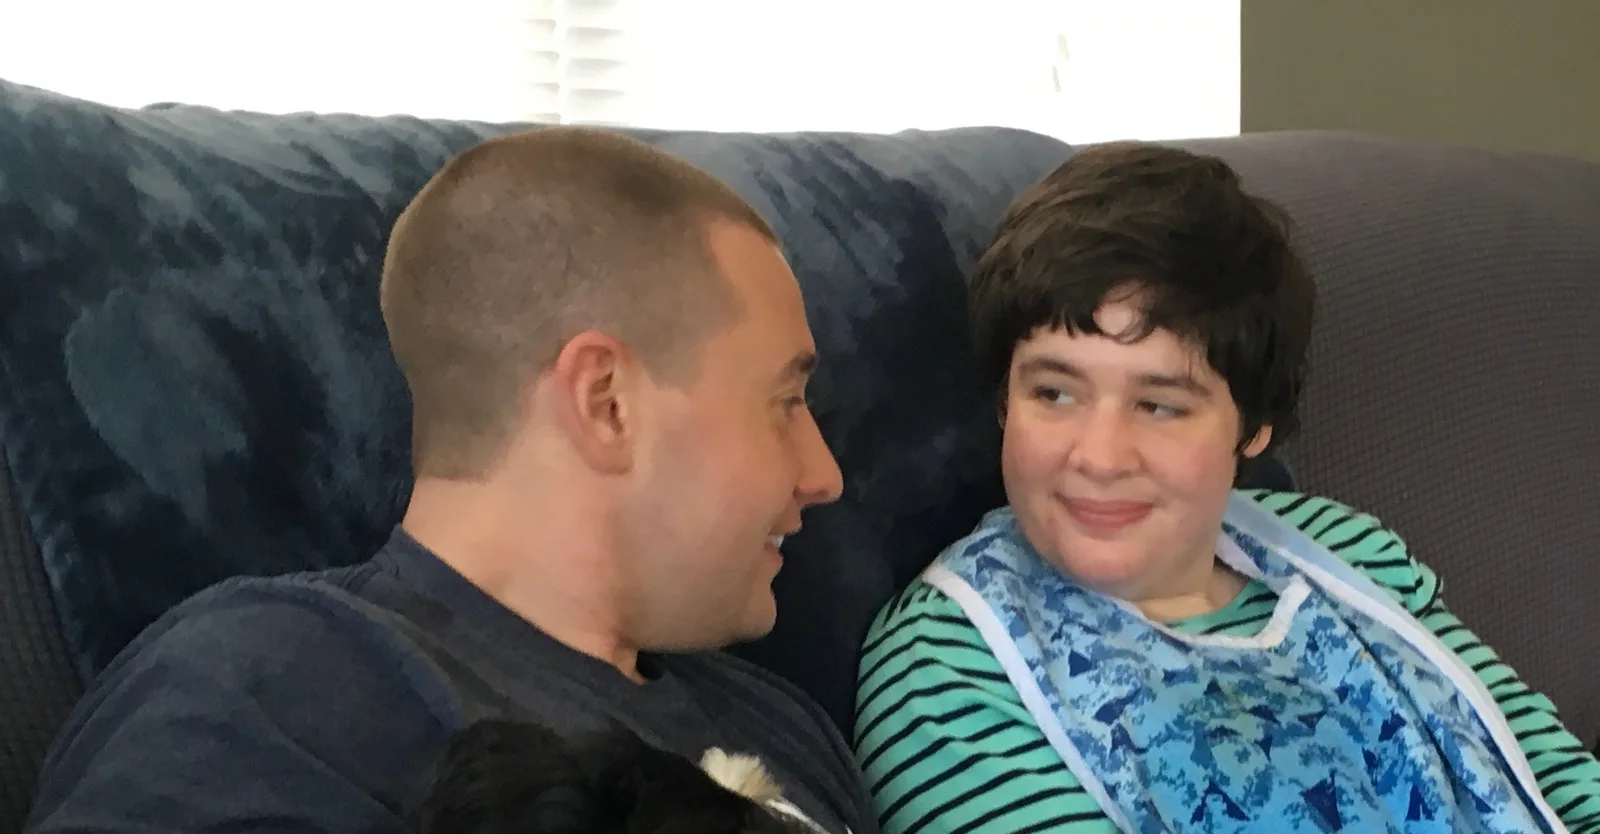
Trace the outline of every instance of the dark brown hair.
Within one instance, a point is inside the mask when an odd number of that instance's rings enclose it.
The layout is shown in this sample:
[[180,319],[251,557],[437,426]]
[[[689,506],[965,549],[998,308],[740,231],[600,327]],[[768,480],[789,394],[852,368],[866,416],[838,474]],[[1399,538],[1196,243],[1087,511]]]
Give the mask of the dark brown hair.
[[1241,444],[1250,441],[1263,425],[1272,425],[1274,446],[1295,432],[1315,303],[1315,284],[1290,243],[1288,217],[1268,200],[1245,193],[1235,172],[1221,159],[1156,144],[1117,142],[1082,149],[1015,200],[1003,215],[992,243],[980,259],[969,287],[970,321],[977,350],[989,384],[1004,392],[1015,348],[1043,327],[1102,336],[1094,313],[1112,294],[1131,291],[1143,307],[1143,319],[1131,332],[1111,335],[1125,342],[1136,342],[1160,328],[1199,345],[1210,365],[1225,379],[1242,416]]
[[462,153],[433,177],[396,221],[389,242],[382,276],[381,305],[393,352],[407,381],[413,402],[413,450],[416,473],[452,478],[479,478],[500,454],[515,432],[527,383],[554,360],[568,340],[583,330],[598,329],[618,338],[654,372],[670,377],[691,371],[703,338],[737,314],[737,302],[709,247],[709,226],[719,218],[734,221],[777,241],[770,227],[735,191],[709,173],[648,144],[611,131],[576,127],[547,127],[489,140]]

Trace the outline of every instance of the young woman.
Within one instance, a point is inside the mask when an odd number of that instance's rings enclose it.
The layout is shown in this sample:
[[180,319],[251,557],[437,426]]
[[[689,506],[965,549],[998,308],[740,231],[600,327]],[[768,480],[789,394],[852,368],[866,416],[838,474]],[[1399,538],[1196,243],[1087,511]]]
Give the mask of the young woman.
[[867,639],[859,678],[857,750],[887,834],[955,832],[1511,832],[1600,830],[1600,764],[1561,725],[1550,701],[1529,689],[1444,607],[1436,576],[1375,518],[1323,497],[1233,489],[1243,468],[1294,432],[1316,292],[1274,207],[1243,192],[1233,171],[1216,159],[1152,145],[1114,144],[1079,152],[1010,207],[969,291],[974,334],[998,395],[1008,505],[991,513],[881,612]]

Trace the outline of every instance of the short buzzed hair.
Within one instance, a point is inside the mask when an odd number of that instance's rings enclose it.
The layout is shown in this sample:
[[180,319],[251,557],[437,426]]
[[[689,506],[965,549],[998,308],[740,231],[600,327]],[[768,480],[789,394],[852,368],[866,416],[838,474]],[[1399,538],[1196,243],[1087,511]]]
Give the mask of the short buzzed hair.
[[382,273],[381,306],[393,353],[407,381],[413,403],[413,453],[415,474],[455,479],[481,478],[511,441],[519,423],[526,384],[553,362],[570,338],[588,329],[603,331],[625,343],[653,374],[676,379],[698,366],[698,348],[709,334],[737,316],[737,298],[710,249],[710,226],[728,219],[777,242],[772,229],[744,199],[713,175],[648,144],[611,131],[576,127],[546,127],[489,140],[459,155],[434,176],[399,217],[390,236]]

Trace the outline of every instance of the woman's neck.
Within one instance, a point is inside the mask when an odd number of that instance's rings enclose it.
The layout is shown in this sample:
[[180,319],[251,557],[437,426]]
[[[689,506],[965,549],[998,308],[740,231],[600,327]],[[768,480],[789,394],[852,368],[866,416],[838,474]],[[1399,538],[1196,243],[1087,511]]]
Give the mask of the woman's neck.
[[1227,606],[1241,593],[1248,583],[1248,579],[1234,570],[1219,559],[1213,557],[1207,573],[1193,591],[1175,596],[1135,601],[1134,605],[1147,617],[1156,622],[1171,623],[1216,612]]

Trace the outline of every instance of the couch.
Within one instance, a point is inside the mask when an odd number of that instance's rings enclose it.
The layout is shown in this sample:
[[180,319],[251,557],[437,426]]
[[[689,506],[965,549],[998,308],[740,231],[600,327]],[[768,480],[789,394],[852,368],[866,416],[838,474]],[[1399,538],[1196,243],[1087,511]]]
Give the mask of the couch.
[[[115,109],[0,81],[0,730],[0,830],[19,827],[47,742],[84,685],[143,626],[186,595],[229,575],[286,572],[358,561],[378,545],[403,508],[409,476],[407,392],[385,344],[375,293],[386,231],[409,197],[456,151],[519,126],[309,114],[273,116],[182,106]],[[1177,143],[1223,156],[1258,190],[1288,207],[1322,292],[1302,434],[1283,451],[1301,489],[1330,495],[1386,518],[1441,575],[1452,607],[1558,705],[1586,745],[1600,734],[1600,516],[1591,509],[1600,460],[1600,167],[1575,160],[1314,132],[1286,132]],[[823,363],[815,382],[818,419],[847,476],[846,498],[810,514],[778,582],[781,616],[771,637],[736,650],[799,683],[848,728],[856,642],[873,610],[1001,497],[995,467],[998,430],[964,340],[963,280],[1008,200],[1074,151],[1053,139],[1014,130],[979,128],[882,136],[839,134],[758,135],[633,131],[723,176],[776,225],[804,288]]]

